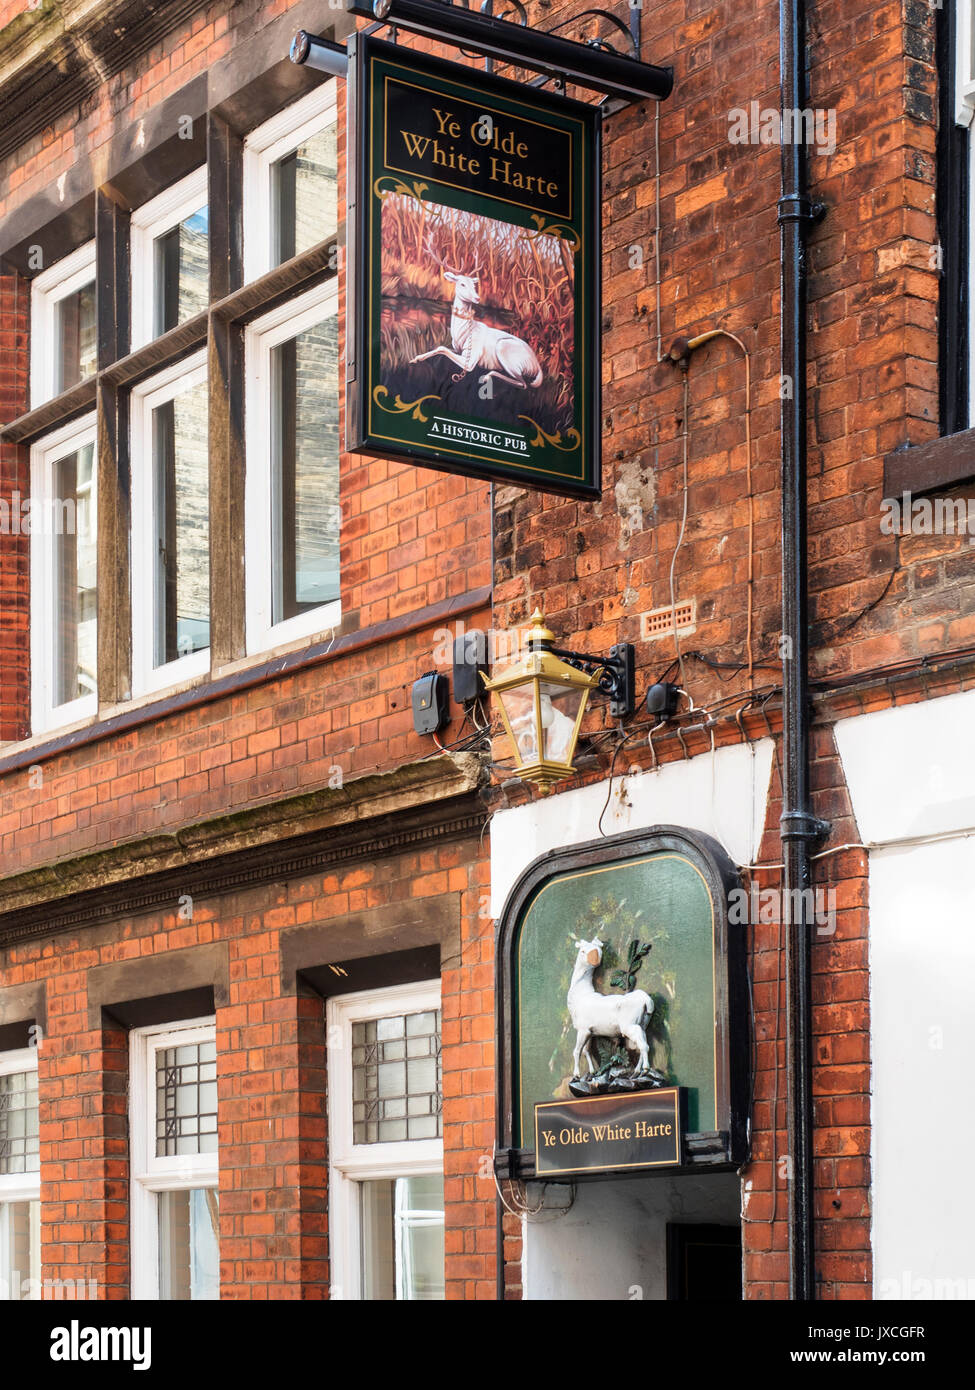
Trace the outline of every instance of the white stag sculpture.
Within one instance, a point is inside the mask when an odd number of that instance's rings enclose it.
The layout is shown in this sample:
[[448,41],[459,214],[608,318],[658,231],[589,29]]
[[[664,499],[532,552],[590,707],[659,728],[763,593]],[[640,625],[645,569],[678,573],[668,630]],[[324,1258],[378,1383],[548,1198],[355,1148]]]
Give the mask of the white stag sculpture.
[[573,1055],[573,1079],[580,1077],[580,1057],[585,1057],[590,1074],[596,1070],[589,1047],[590,1040],[595,1037],[620,1038],[639,1053],[638,1073],[650,1070],[646,1028],[654,1008],[653,1000],[645,991],[636,989],[624,994],[602,995],[595,990],[592,976],[602,961],[603,943],[598,939],[576,941],[577,956],[567,996],[571,1022],[577,1033]]
[[535,353],[527,343],[509,332],[493,328],[475,317],[474,305],[480,302],[478,287],[479,273],[465,274],[446,266],[427,242],[426,249],[439,264],[444,279],[454,284],[455,288],[450,325],[451,347],[443,345],[413,357],[411,361],[416,364],[437,356],[445,356],[461,370],[451,378],[456,382],[476,368],[485,368],[480,384],[494,377],[516,388],[539,387],[544,379],[543,370]]

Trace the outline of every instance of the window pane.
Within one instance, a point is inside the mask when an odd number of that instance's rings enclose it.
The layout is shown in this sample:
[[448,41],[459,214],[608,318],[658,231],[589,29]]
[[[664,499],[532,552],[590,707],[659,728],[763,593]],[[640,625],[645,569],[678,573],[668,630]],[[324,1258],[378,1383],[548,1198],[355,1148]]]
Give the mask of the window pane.
[[435,1138],[442,1134],[440,1060],[440,1011],[426,1011],[414,1014],[390,1016],[373,1022],[368,1040],[353,1024],[353,1140],[355,1144]]
[[336,126],[332,124],[325,129],[307,138],[299,147],[272,166],[272,206],[274,210],[274,242],[275,264],[279,264],[319,243],[335,233],[337,226],[337,179]]
[[176,227],[154,240],[154,283],[155,287],[154,336],[166,332],[205,309],[208,303],[208,208],[204,206]]
[[159,1193],[159,1297],[166,1300],[215,1300],[219,1297],[218,1193],[213,1189],[193,1189]]
[[271,351],[272,407],[272,513],[273,561],[272,623],[276,623],[339,598],[338,391],[338,352],[337,319],[334,315]]
[[443,1177],[438,1175],[425,1175],[361,1183],[362,1283],[363,1298],[371,1300],[442,1300],[444,1296],[444,1224]]
[[39,1170],[38,1105],[37,1072],[32,1070],[0,1075],[0,1174],[35,1172]]
[[90,444],[56,462],[53,468],[53,500],[49,522],[52,532],[55,565],[53,631],[54,645],[54,704],[60,705],[96,692],[96,550],[94,444]]
[[155,620],[154,666],[159,666],[209,646],[209,558],[207,388],[204,382],[153,410],[153,454],[157,553],[154,590]]
[[40,1202],[35,1200],[0,1203],[0,1300],[39,1299],[41,1291],[39,1227],[40,1219]]
[[156,1083],[156,1155],[163,1156],[217,1152],[216,1120],[217,1116],[216,1063],[206,1059],[204,1052],[210,1045],[201,1043],[157,1050],[155,1063]]
[[93,281],[59,300],[55,306],[56,334],[56,392],[63,391],[94,374],[96,363],[95,282]]

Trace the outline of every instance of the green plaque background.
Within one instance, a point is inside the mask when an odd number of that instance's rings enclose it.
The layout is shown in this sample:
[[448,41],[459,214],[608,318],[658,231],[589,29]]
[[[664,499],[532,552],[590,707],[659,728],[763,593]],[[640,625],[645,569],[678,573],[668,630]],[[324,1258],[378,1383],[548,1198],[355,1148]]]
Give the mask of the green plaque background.
[[714,915],[708,885],[690,859],[674,852],[661,852],[628,863],[576,871],[556,877],[542,887],[524,914],[518,935],[515,1010],[518,1027],[515,1057],[515,1142],[520,1148],[533,1146],[535,1103],[567,1098],[574,1040],[566,999],[576,955],[575,940],[597,936],[604,942],[603,963],[593,979],[597,990],[604,993],[626,992],[609,988],[613,971],[626,966],[629,941],[636,939],[653,943],[636,976],[635,985],[652,996],[655,1007],[650,1027],[651,1064],[666,1075],[668,1085],[684,1085],[688,1091],[688,1128],[690,1133],[716,1130]]

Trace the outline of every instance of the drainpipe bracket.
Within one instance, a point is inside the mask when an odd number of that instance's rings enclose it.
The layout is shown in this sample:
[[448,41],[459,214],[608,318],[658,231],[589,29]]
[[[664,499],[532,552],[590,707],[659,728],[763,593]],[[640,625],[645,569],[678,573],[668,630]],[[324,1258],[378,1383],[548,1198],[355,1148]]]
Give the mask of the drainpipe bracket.
[[799,840],[818,841],[826,839],[832,831],[832,822],[814,816],[806,812],[794,811],[784,813],[780,818],[780,837],[783,842]]
[[814,224],[822,221],[829,209],[825,203],[811,201],[804,195],[794,193],[783,196],[777,203],[777,220],[780,225],[790,221],[796,221],[806,224]]

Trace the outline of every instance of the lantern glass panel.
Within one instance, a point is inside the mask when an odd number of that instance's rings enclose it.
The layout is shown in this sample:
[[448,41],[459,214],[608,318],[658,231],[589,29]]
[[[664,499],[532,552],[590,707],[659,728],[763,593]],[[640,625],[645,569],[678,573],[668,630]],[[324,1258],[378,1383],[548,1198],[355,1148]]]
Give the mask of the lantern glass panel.
[[573,736],[581,706],[588,692],[585,688],[563,686],[548,682],[540,682],[539,689],[541,720],[544,742],[543,757],[549,761],[570,763],[573,752]]
[[537,761],[539,754],[534,692],[534,682],[529,679],[525,684],[498,693],[516,746],[516,752],[519,763],[526,764]]

